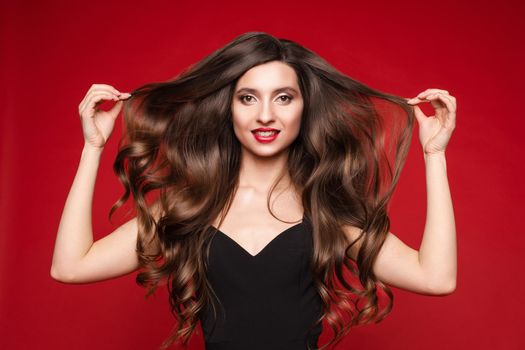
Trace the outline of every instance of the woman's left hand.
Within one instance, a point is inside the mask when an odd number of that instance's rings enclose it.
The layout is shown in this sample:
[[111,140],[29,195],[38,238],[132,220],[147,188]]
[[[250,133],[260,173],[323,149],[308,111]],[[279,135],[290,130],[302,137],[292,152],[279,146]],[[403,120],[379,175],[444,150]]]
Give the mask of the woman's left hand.
[[[446,90],[436,89],[428,89],[411,99],[407,99],[407,103],[413,105],[416,119],[419,125],[419,138],[425,155],[437,153],[444,153],[447,145],[450,139],[456,123],[456,112],[457,106],[455,97],[451,96]],[[429,101],[435,110],[435,116],[426,116],[417,104]]]

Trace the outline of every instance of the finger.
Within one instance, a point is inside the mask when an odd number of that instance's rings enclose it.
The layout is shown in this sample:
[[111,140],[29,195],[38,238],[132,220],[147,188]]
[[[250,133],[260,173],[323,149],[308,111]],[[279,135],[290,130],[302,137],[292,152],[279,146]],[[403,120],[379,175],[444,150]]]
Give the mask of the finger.
[[111,108],[110,113],[111,116],[115,119],[118,115],[124,102],[123,100],[118,100],[115,105]]
[[91,103],[95,97],[96,99],[95,103],[96,102],[100,101],[104,96],[107,100],[118,100],[118,96],[115,95],[107,92],[94,92],[89,95],[89,97],[85,98],[79,107],[79,111],[81,112],[87,108],[91,108],[89,106],[93,104]]
[[417,97],[424,98],[428,95],[434,93],[439,92],[447,94],[449,94],[450,93],[446,90],[433,88],[429,88],[422,92],[417,95]]
[[435,93],[430,95],[425,99],[430,100],[438,100],[446,106],[449,113],[450,112],[455,113],[456,111],[456,104],[455,102],[450,95],[446,95],[439,93]]
[[91,97],[87,100],[85,104],[81,110],[81,113],[87,110],[95,109],[96,106],[101,103],[105,100],[112,100],[119,101],[118,96],[115,95],[107,92],[99,92],[97,93],[93,93]]
[[118,96],[121,94],[118,90],[111,86],[106,84],[92,84],[92,85],[84,97],[84,98],[81,103],[81,104],[86,101],[93,96],[93,94],[101,92],[107,92],[112,93]]
[[91,91],[111,91],[116,94],[120,94],[120,93],[117,89],[110,85],[106,84],[92,84],[92,85],[88,91],[88,93]]
[[105,92],[101,92],[99,93],[93,94],[92,98],[89,101],[88,106],[93,104],[98,105],[102,103],[106,100],[108,101],[110,100],[117,101],[119,100],[118,96],[115,95],[111,93]]
[[444,102],[447,106],[448,113],[446,115],[446,119],[444,122],[444,126],[447,128],[455,128],[456,124],[456,115],[457,107],[455,101],[454,101],[450,98],[451,97],[446,95],[442,95]]
[[423,123],[426,119],[428,117],[424,114],[419,106],[415,105],[414,108],[414,113],[417,120],[419,124]]
[[92,97],[94,93],[97,93],[102,91],[109,92],[110,92],[118,96],[122,93],[118,91],[118,90],[111,86],[106,84],[92,84],[88,91],[81,102],[80,101],[79,110],[85,105],[87,100]]
[[[118,92],[118,90],[112,89],[112,90],[108,91],[116,97],[111,99],[116,100],[122,99],[125,100],[132,96],[130,93],[128,93]],[[83,106],[87,104],[88,99],[93,97],[95,93],[95,91],[91,92],[87,95],[85,97],[81,102],[79,106],[79,110],[83,108]],[[99,91],[98,89],[96,93],[100,93],[100,89]],[[108,92],[107,90],[102,90],[107,92]]]
[[412,104],[413,103],[428,102],[427,97],[428,96],[433,95],[431,94],[441,93],[452,98],[455,103],[455,97],[450,95],[447,90],[435,89],[428,89],[423,92],[422,92],[415,97],[411,99],[407,100],[407,102]]
[[409,99],[408,98],[407,103],[412,104],[417,104],[423,102],[430,102],[424,98],[421,98],[415,97],[411,99]]
[[444,127],[449,128],[455,128],[456,110],[454,104],[450,98],[446,95],[440,93],[436,93],[427,97],[430,101],[435,101],[439,100],[440,103],[446,106],[447,113],[438,113],[436,110],[436,116],[441,122]]
[[101,93],[109,93],[114,95],[118,97],[118,96],[122,93],[115,89],[100,88],[96,88],[98,89],[94,89],[88,92],[87,96],[86,96],[88,99],[96,94]]
[[124,100],[132,96],[132,94],[128,93],[120,93],[119,97],[118,95],[119,99],[120,99]]

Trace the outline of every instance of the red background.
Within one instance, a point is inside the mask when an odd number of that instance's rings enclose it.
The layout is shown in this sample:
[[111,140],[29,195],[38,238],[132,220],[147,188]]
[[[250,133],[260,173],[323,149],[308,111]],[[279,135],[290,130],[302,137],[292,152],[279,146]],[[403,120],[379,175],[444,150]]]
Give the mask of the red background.
[[[427,88],[444,88],[458,99],[457,127],[447,149],[448,176],[455,208],[458,240],[458,279],[456,292],[446,297],[423,296],[394,288],[395,300],[393,311],[381,324],[356,327],[336,349],[523,349],[523,262],[519,253],[523,250],[523,134],[525,125],[519,102],[523,101],[524,3],[516,1],[479,2],[440,1],[370,2],[330,1],[308,4],[299,1],[211,2],[147,1],[84,1],[2,1],[1,10],[0,164],[1,168],[0,216],[0,349],[157,349],[173,325],[165,289],[144,301],[145,291],[134,283],[135,273],[118,279],[83,285],[67,285],[52,280],[49,272],[59,218],[79,162],[83,141],[77,107],[92,83],[106,83],[126,92],[148,82],[166,80],[243,32],[258,30],[297,41],[318,53],[343,72],[377,89],[411,98]],[[391,207],[392,232],[414,248],[419,247],[425,219],[426,200],[424,166],[416,125],[411,150]],[[93,215],[94,239],[99,239],[121,224],[124,216],[117,214],[113,223],[107,222],[108,209],[123,191],[111,168],[122,126],[118,123],[102,158],[95,191]],[[194,336],[190,349],[203,349],[202,336]],[[320,340],[323,345],[331,334],[326,328]]]

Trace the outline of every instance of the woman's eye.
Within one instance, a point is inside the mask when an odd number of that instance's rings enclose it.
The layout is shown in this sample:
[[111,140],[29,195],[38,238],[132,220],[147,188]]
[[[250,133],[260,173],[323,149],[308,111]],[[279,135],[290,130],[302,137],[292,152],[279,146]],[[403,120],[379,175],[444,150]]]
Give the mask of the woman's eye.
[[[277,97],[282,100],[280,101],[286,102],[286,99],[290,100],[292,99],[291,97],[286,95],[282,95],[282,96]],[[281,98],[285,98],[284,100]]]
[[240,100],[243,102],[250,102],[245,99],[247,98],[253,99],[253,97],[249,95],[242,95],[244,96],[240,96]]

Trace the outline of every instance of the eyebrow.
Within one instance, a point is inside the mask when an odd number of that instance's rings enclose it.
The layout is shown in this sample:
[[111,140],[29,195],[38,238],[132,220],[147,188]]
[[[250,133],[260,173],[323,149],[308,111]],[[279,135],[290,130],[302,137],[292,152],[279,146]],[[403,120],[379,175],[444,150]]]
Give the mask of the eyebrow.
[[[287,86],[279,88],[278,88],[273,91],[273,93],[278,93],[287,91],[292,92],[296,94],[298,94],[297,90],[291,87]],[[247,88],[248,87],[243,87],[238,90],[237,89],[237,93],[246,92],[255,94],[258,92],[257,89]]]

